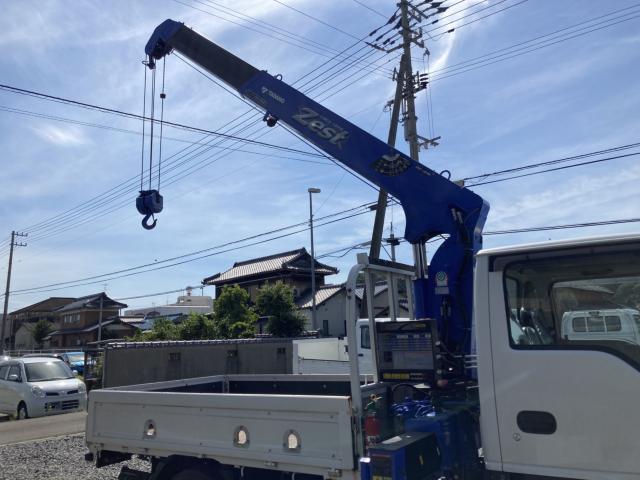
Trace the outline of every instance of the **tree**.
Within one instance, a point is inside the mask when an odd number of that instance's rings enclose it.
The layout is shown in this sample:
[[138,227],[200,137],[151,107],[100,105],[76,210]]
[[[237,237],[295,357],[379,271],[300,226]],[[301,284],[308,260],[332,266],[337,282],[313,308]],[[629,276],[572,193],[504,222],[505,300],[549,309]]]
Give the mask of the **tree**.
[[279,281],[272,285],[267,284],[260,289],[257,299],[256,304],[259,315],[269,317],[267,324],[268,331],[273,335],[279,337],[292,337],[299,336],[304,329],[304,317],[297,311],[295,306],[292,288],[286,285],[283,282]]
[[126,340],[133,341],[148,341],[171,340],[176,340],[180,339],[180,334],[179,327],[174,324],[171,320],[164,318],[157,318],[154,322],[152,329],[146,332],[136,331],[132,337],[127,337]]
[[179,337],[183,340],[198,340],[215,339],[216,337],[215,325],[213,320],[209,316],[192,312],[188,316],[179,326]]
[[214,308],[214,318],[213,318],[215,338],[227,339],[228,338],[238,338],[252,336],[255,330],[255,325],[257,318],[256,313],[249,307],[249,293],[236,284],[236,285],[224,287],[215,301]]
[[612,299],[615,302],[627,308],[640,308],[640,284],[634,284],[628,283],[626,284],[621,284],[617,289]]
[[32,335],[35,342],[38,348],[41,350],[44,339],[51,333],[52,329],[51,324],[45,319],[40,319],[34,326],[32,331]]

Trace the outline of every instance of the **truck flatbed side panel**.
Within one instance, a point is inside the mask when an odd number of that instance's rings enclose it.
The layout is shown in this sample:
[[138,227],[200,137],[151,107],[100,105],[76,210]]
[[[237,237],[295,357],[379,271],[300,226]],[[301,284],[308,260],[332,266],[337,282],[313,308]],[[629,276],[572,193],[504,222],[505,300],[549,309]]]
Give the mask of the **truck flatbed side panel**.
[[[329,470],[354,470],[354,456],[351,426],[351,406],[349,397],[343,396],[212,394],[98,390],[91,392],[86,435],[88,447],[95,453],[101,449],[158,456],[185,455],[214,459],[226,464],[284,469],[291,471],[321,474]],[[234,434],[240,426],[246,428],[249,440],[247,446],[234,445]],[[285,449],[286,436],[291,431],[298,433],[300,449]],[[146,434],[150,423],[153,427],[153,435]]]

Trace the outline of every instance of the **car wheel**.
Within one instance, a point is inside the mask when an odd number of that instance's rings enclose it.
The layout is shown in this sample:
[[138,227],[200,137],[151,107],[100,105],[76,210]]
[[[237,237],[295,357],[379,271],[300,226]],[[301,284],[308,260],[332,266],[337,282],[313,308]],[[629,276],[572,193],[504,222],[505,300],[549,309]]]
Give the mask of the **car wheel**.
[[17,410],[17,414],[16,416],[17,420],[21,420],[29,418],[28,413],[27,407],[22,401],[18,406]]

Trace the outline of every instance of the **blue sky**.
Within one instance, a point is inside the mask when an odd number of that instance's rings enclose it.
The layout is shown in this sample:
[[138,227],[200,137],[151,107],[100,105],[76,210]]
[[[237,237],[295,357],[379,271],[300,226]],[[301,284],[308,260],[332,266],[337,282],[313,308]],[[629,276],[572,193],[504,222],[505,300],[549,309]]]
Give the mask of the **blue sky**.
[[[214,149],[203,155],[186,157],[181,167],[163,172],[165,207],[153,232],[143,231],[135,205],[136,192],[114,191],[112,203],[94,202],[38,227],[27,228],[59,215],[126,181],[135,187],[140,170],[142,122],[0,90],[0,140],[3,172],[0,181],[0,243],[15,229],[29,231],[28,247],[16,250],[11,290],[19,290],[89,277],[163,260],[305,221],[308,217],[308,186],[323,189],[313,200],[317,218],[375,200],[377,192],[334,165],[305,156],[250,145],[222,144],[227,150]],[[421,161],[436,170],[448,169],[458,178],[639,142],[640,132],[640,16],[640,7],[619,12],[621,23],[509,59],[467,71],[456,69],[456,64],[635,4],[631,1],[541,0],[449,1],[452,25],[431,32],[429,66],[419,48],[413,47],[414,70],[432,69],[431,97],[433,133],[443,138],[439,147],[421,152]],[[179,20],[259,68],[279,73],[290,83],[321,65],[336,51],[342,51],[385,22],[385,18],[351,0],[319,2],[308,0],[97,1],[7,1],[0,22],[0,83],[140,114],[143,88],[143,48],[154,27],[166,18]],[[492,204],[485,231],[638,217],[640,165],[634,156],[473,188]],[[10,311],[51,296],[79,296],[105,289],[110,296],[119,298],[180,289],[230,267],[233,262],[310,245],[308,230],[284,238],[215,255],[178,266],[117,279],[102,277],[94,284],[11,296]],[[378,137],[386,139],[390,115],[381,108],[392,97],[394,86],[387,75],[397,63],[396,56],[374,53],[355,68],[339,67],[321,77],[306,77],[311,96]],[[165,120],[217,131],[249,107],[171,55],[167,60]],[[315,229],[316,251],[319,255],[369,240],[374,215],[366,214]],[[545,240],[640,231],[637,223],[612,226],[485,237],[487,247]],[[238,135],[310,152],[309,147],[280,128],[267,129],[256,112]],[[204,134],[166,127],[162,155],[167,158],[203,140]],[[416,98],[420,134],[430,136],[429,110],[425,91]],[[340,258],[322,258],[342,272],[328,281],[343,282],[357,251]],[[174,301],[174,293],[125,302],[134,307]],[[395,11],[394,1],[364,1],[368,6],[388,17]],[[387,212],[387,228],[392,217],[397,236],[405,226],[399,206]],[[0,244],[0,278],[5,281],[7,256],[6,242]],[[409,246],[399,247],[399,259],[410,262]],[[335,29],[286,7],[284,3],[332,25]],[[263,30],[266,22],[287,36]],[[308,50],[292,44],[303,37]],[[465,24],[505,8],[502,12]]]

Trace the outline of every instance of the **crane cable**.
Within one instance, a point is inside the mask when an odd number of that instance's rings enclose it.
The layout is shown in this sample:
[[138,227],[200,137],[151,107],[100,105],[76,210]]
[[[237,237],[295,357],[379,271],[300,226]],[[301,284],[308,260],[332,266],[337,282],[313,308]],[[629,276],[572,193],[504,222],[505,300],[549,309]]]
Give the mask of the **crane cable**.
[[[143,101],[144,108],[143,115],[143,129],[142,164],[140,180],[141,186],[140,193],[136,200],[136,209],[144,216],[141,225],[147,230],[151,230],[156,227],[157,220],[155,214],[161,212],[163,208],[163,198],[160,194],[160,173],[161,167],[163,120],[165,92],[164,93],[165,81],[166,60],[163,60],[163,71],[161,99],[161,110],[159,144],[158,176],[158,185],[157,189],[152,189],[153,173],[153,156],[155,112],[156,76],[156,64],[154,59],[150,56],[147,61],[142,62],[145,69]],[[149,169],[148,190],[143,190],[144,164],[144,142],[146,105],[147,79],[146,68],[152,69],[151,88],[150,115],[149,158]]]
[[164,102],[166,97],[165,88],[165,82],[166,60],[166,55],[163,59],[162,86],[162,90],[160,94],[161,103],[160,126],[159,143],[158,166],[158,186],[157,188],[160,192],[161,169],[162,165],[162,151],[163,129]]

